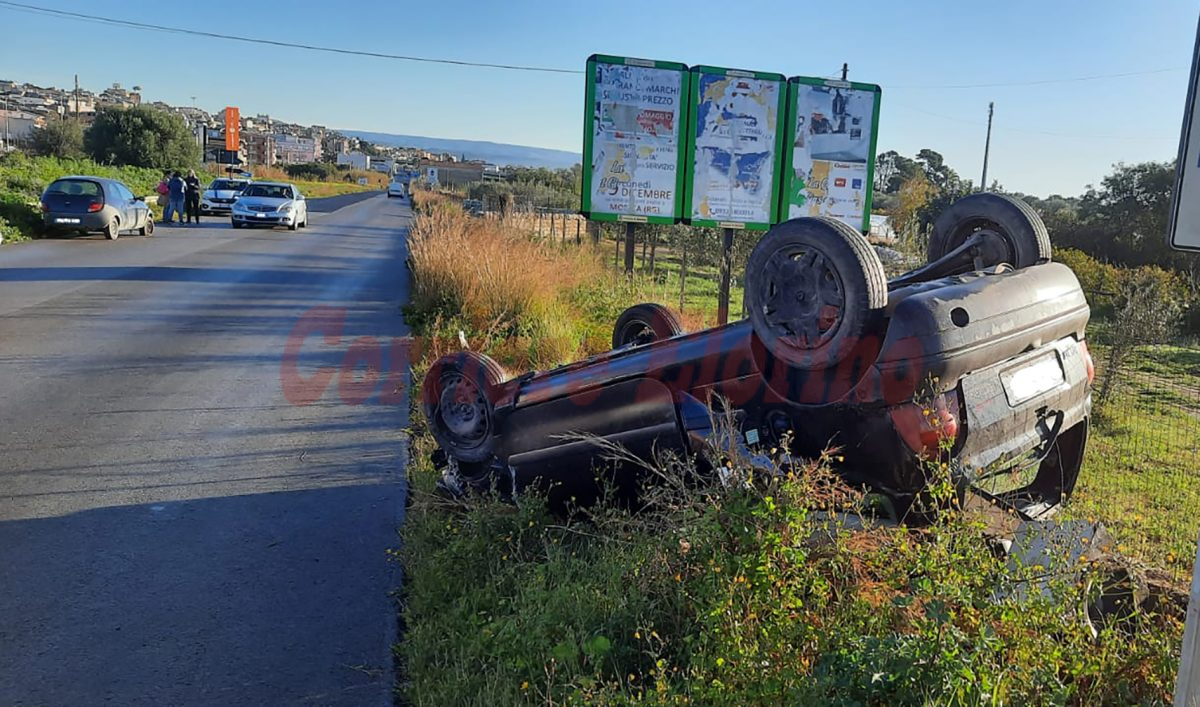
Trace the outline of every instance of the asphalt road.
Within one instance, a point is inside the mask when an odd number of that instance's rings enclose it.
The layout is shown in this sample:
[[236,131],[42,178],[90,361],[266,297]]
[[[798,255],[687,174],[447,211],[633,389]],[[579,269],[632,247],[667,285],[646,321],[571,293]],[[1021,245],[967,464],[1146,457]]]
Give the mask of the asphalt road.
[[231,230],[225,218],[190,227],[159,227],[155,236],[48,240],[0,247],[0,704],[9,705],[361,705],[390,704],[395,612],[389,593],[398,586],[398,567],[388,558],[404,508],[402,432],[408,409],[389,345],[407,332],[399,309],[406,296],[405,237],[411,211],[398,201],[376,196],[323,214],[355,199],[311,200],[311,226],[304,230]]

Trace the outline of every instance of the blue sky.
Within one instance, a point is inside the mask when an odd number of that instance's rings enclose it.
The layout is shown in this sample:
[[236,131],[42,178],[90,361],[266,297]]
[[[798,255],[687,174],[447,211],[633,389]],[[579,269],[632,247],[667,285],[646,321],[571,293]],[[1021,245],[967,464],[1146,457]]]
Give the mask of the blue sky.
[[[223,0],[170,3],[134,0],[99,5],[58,0],[27,0],[30,4],[85,13],[107,6],[116,18],[289,41],[400,54],[581,69],[588,54],[596,52],[807,75],[831,75],[848,61],[851,78],[883,86],[879,149],[912,154],[924,147],[936,148],[962,176],[979,180],[988,100],[997,102],[989,174],[1008,188],[1036,194],[1076,194],[1108,173],[1113,163],[1171,159],[1175,154],[1200,6],[1193,1],[1013,0],[1002,3],[949,1],[790,3],[657,0],[653,3],[537,2],[230,2]],[[342,128],[507,142],[579,151],[582,131],[583,76],[529,73],[342,56],[107,26],[20,12],[0,6],[0,77],[66,87],[78,72],[82,86],[97,90],[114,82],[143,87],[146,98],[215,109],[235,103],[247,114],[266,112],[284,119]],[[1160,69],[1173,70],[1136,77],[1031,85],[1032,81]],[[1022,82],[1026,85],[960,89],[944,86]]]

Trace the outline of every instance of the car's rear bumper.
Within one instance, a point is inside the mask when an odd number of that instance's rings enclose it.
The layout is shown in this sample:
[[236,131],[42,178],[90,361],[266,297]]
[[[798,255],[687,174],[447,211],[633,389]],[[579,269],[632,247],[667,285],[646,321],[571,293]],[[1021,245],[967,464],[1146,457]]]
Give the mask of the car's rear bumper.
[[101,230],[106,228],[112,216],[106,209],[96,213],[80,214],[58,213],[51,212],[43,215],[43,223],[48,229],[65,231],[80,230]]

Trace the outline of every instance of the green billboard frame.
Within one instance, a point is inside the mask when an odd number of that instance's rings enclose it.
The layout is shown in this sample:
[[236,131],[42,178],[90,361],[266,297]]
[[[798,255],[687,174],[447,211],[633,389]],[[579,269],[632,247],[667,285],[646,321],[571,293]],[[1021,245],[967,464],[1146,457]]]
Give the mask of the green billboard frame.
[[[703,65],[690,68],[690,81],[687,137],[685,141],[686,157],[686,185],[682,221],[693,226],[742,229],[747,230],[767,230],[779,220],[779,207],[782,190],[783,153],[785,125],[788,115],[787,110],[788,92],[787,79],[782,73],[750,71]],[[773,80],[779,83],[773,168],[769,220],[765,222],[724,221],[709,219],[690,219],[693,209],[696,129],[695,118],[698,106],[700,76],[703,74]]]
[[861,226],[859,230],[864,233],[869,232],[874,188],[874,179],[882,89],[878,84],[845,81],[813,77],[796,76],[788,79],[787,102],[788,107],[785,143],[788,147],[785,151],[783,173],[786,180],[780,193],[779,206],[779,220],[787,220],[790,207],[788,196],[791,192],[795,177],[793,149],[796,133],[795,107],[801,85],[830,87],[873,92],[874,96],[869,154],[867,165],[864,206]]
[[[643,223],[668,225],[678,223],[682,220],[684,199],[687,147],[684,126],[690,124],[691,101],[690,92],[689,67],[683,63],[599,54],[593,54],[586,61],[586,74],[584,136],[580,214],[589,220],[615,222]],[[625,65],[672,70],[680,72],[680,95],[678,151],[676,162],[676,184],[674,214],[669,216],[638,215],[592,211],[593,160],[594,152],[594,104],[596,92],[596,68],[598,64]]]

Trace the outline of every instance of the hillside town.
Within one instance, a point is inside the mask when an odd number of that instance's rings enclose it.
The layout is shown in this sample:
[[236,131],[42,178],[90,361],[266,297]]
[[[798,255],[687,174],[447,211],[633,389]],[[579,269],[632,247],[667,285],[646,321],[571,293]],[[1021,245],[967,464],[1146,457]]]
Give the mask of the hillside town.
[[146,101],[141,85],[127,88],[118,82],[98,92],[77,86],[70,89],[40,86],[0,78],[0,152],[18,148],[30,142],[35,133],[52,121],[74,119],[87,128],[101,109],[146,106],[179,116],[193,133],[202,150],[204,161],[240,167],[251,172],[254,168],[323,162],[361,171],[374,171],[386,174],[435,175],[439,183],[447,185],[502,179],[509,170],[493,164],[450,153],[438,153],[413,147],[379,145],[318,125],[301,125],[264,114],[240,115],[240,148],[236,155],[225,150],[225,110],[212,112],[196,106],[176,106],[160,101]]

